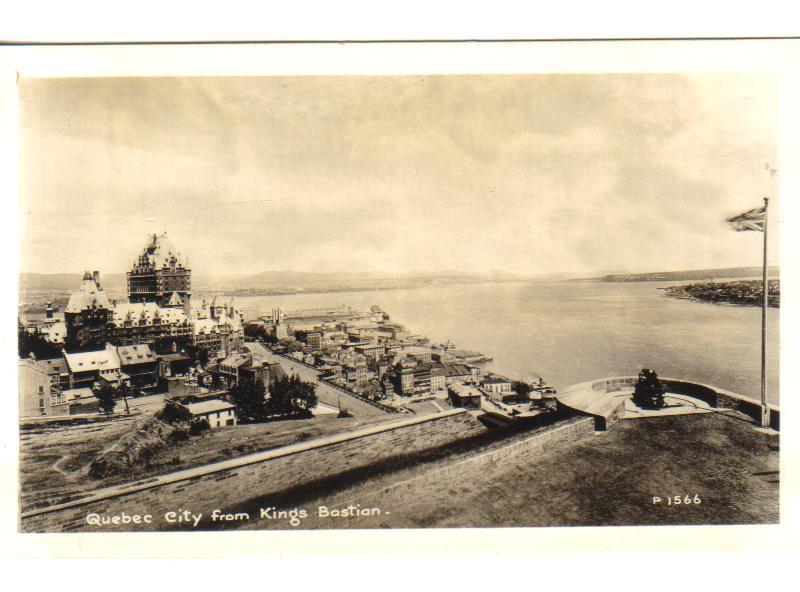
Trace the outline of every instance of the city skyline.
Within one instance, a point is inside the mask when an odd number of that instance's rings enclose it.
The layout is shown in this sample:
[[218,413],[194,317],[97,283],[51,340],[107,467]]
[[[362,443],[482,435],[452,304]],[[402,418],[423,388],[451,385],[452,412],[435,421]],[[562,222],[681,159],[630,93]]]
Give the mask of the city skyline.
[[[617,75],[570,75],[76,79],[21,80],[20,86],[22,166],[21,271],[36,273],[122,272],[149,233],[167,231],[198,275],[243,274],[267,271],[333,272],[504,271],[530,276],[566,273],[636,272],[759,265],[760,237],[730,232],[723,219],[756,205],[767,194],[776,212],[777,125],[775,80],[762,75]],[[777,224],[771,224],[771,264],[777,264]]]

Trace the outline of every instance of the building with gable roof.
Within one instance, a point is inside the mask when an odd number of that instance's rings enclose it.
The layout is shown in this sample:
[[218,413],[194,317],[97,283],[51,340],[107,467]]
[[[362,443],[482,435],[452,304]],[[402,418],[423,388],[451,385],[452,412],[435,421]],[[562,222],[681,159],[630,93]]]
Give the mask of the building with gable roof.
[[120,361],[121,371],[129,377],[131,386],[144,389],[156,386],[158,383],[159,371],[159,359],[147,344],[135,344],[117,347],[117,354]]
[[76,346],[82,348],[105,343],[108,339],[109,323],[112,315],[113,307],[99,281],[99,272],[95,271],[91,273],[86,271],[79,290],[71,295],[65,311],[66,339]]
[[218,306],[216,295],[209,305],[204,300],[200,306],[192,311],[192,325],[193,329],[192,342],[196,347],[203,347],[207,349],[211,358],[225,358],[240,350],[244,340],[244,324],[240,313],[233,305],[233,300]]
[[85,388],[92,388],[95,382],[99,381],[102,377],[114,385],[124,381],[122,374],[120,361],[115,346],[107,344],[104,350],[73,353],[63,352],[69,374],[68,384],[70,389]]
[[127,274],[129,302],[111,302],[99,283],[99,272],[85,273],[80,289],[71,296],[65,312],[66,345],[69,350],[99,349],[110,343],[120,346],[148,344],[159,353],[171,352],[176,353],[191,344],[208,350],[211,358],[223,358],[239,350],[244,340],[242,313],[234,307],[232,301],[218,305],[216,296],[209,306],[205,303],[193,310],[190,305],[191,293],[191,272],[185,259],[175,248],[165,234],[159,235],[154,234]]
[[111,321],[112,325],[108,340],[120,345],[125,345],[141,343],[165,345],[170,345],[161,349],[180,349],[192,341],[192,326],[189,318],[182,308],[166,308],[152,302],[139,302],[135,303],[118,303],[114,305]]
[[151,235],[144,251],[140,254],[127,274],[128,298],[131,303],[150,302],[163,306],[175,306],[178,299],[187,316],[190,310],[191,288],[191,271],[186,260],[175,248],[165,233]]

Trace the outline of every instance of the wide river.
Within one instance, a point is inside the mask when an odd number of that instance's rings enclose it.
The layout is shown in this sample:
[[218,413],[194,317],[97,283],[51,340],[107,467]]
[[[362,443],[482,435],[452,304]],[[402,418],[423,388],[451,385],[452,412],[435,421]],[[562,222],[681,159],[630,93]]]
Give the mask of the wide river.
[[[477,350],[495,359],[484,366],[515,378],[530,378],[540,375],[556,387],[608,376],[637,374],[641,368],[652,368],[662,375],[710,384],[758,399],[760,395],[760,308],[715,304],[669,298],[658,288],[687,282],[600,283],[590,282],[530,283],[524,282],[434,287],[418,289],[277,296],[236,297],[236,305],[269,314],[273,306],[288,310],[347,305],[360,310],[376,303],[411,332],[429,337],[435,343],[450,340],[460,348]],[[771,402],[779,403],[779,309],[768,309],[768,397]]]

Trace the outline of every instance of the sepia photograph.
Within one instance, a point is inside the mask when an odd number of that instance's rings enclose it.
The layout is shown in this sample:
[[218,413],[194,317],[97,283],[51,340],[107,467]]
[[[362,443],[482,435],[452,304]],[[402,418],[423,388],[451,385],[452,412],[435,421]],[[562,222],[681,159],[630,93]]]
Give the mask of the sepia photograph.
[[53,76],[21,73],[17,81],[20,209],[18,323],[19,447],[18,530],[22,533],[168,532],[780,524],[781,78],[765,71],[536,71],[525,71],[321,73]]

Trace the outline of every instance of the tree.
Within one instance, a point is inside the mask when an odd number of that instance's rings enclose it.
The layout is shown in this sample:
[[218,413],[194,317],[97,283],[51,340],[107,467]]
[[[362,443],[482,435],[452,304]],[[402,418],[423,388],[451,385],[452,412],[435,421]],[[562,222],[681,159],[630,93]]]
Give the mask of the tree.
[[262,325],[254,323],[249,323],[244,326],[244,336],[258,339],[256,338],[261,338],[264,332]]
[[265,421],[268,418],[269,412],[266,396],[266,390],[264,384],[259,380],[243,380],[231,389],[230,393],[232,401],[236,406],[238,417],[241,423],[256,423]]
[[104,413],[111,414],[114,410],[117,403],[115,399],[116,393],[115,389],[110,384],[104,384],[99,388],[95,394],[99,402],[99,407]]
[[270,386],[270,397],[268,403],[270,413],[277,415],[297,415],[311,417],[311,410],[317,405],[316,384],[309,382],[304,382],[296,374],[289,377],[285,376],[276,379]]
[[33,333],[29,333],[24,327],[18,327],[18,349],[20,358],[24,358],[29,357],[32,352],[38,360],[52,358],[60,356],[61,352],[57,346],[49,342],[37,331]]
[[128,402],[128,398],[133,396],[133,391],[130,387],[123,383],[121,383],[116,390],[116,396],[124,401],[125,408],[125,412],[129,414],[130,412]]

